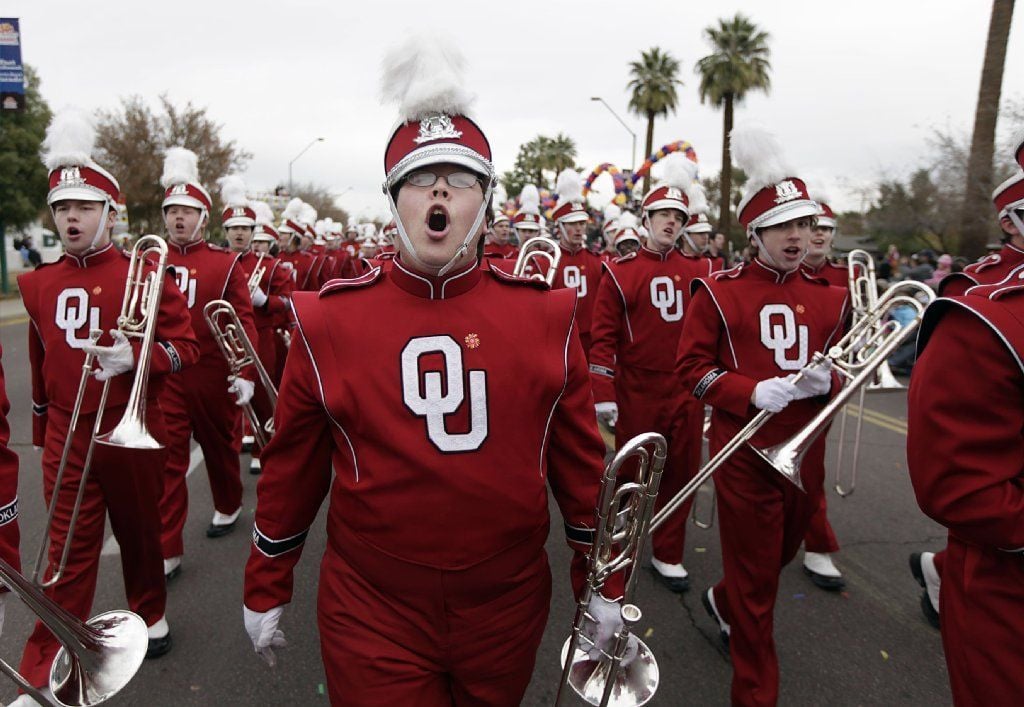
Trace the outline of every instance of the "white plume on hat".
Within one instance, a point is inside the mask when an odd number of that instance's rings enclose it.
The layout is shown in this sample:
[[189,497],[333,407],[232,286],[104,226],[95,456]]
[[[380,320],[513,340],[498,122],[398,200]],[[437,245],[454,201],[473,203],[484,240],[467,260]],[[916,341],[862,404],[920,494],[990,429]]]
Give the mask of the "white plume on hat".
[[287,220],[298,221],[304,205],[304,203],[300,198],[296,197],[290,200],[282,213],[282,220]]
[[247,204],[246,191],[245,183],[239,174],[231,174],[223,177],[219,180],[221,198],[225,206],[235,206]]
[[303,203],[302,208],[299,214],[299,221],[306,225],[312,226],[317,221],[317,210],[309,204]]
[[668,155],[658,162],[658,177],[654,182],[656,187],[668,186],[675,187],[685,190],[696,180],[698,172],[698,165],[681,153],[675,152]]
[[520,210],[528,213],[539,214],[540,197],[538,189],[534,184],[527,184],[522,189],[520,196]]
[[270,207],[265,201],[252,201],[248,203],[255,212],[255,219],[258,224],[263,224],[272,225],[274,217]]
[[178,184],[189,183],[199,184],[198,159],[195,153],[183,147],[171,147],[165,152],[164,169],[161,178],[161,184],[165,189]]
[[707,214],[709,207],[704,186],[698,181],[693,181],[687,188],[687,198],[689,205],[691,215],[696,214]]
[[623,213],[621,208],[613,202],[608,204],[604,207],[603,214],[604,221],[607,223],[617,220]]
[[622,213],[618,220],[617,224],[619,230],[624,229],[637,229],[639,225],[639,219],[632,213],[627,211]]
[[46,136],[42,146],[45,152],[44,163],[48,170],[52,170],[65,166],[83,166],[92,164],[92,153],[95,146],[96,137],[95,128],[85,113],[78,109],[68,108],[55,115],[47,129]]
[[556,191],[558,195],[558,204],[573,203],[579,203],[583,201],[583,183],[580,174],[575,170],[571,168],[567,168],[558,175],[556,182]]
[[817,187],[814,191],[809,190],[809,196],[812,201],[816,202],[819,206],[830,203],[829,196],[825,191]]
[[746,125],[734,129],[730,136],[732,152],[736,165],[748,175],[747,192],[751,193],[790,177],[794,176],[794,171],[784,159],[781,146],[776,136],[759,125]]
[[433,34],[420,33],[409,36],[405,41],[389,50],[382,62],[381,93],[384,102],[398,103],[400,119],[405,122],[419,121],[431,114],[438,113],[468,115],[467,111],[475,97],[464,86],[465,59],[455,47],[455,43]]

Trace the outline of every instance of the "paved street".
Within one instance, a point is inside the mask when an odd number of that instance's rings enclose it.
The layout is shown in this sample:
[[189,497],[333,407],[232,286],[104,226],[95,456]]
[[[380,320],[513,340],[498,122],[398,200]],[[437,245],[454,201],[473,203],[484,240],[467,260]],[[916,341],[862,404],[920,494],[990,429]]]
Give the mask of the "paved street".
[[[781,667],[781,705],[938,705],[950,702],[939,634],[925,623],[918,605],[920,590],[909,574],[906,557],[914,550],[936,549],[944,543],[944,531],[920,513],[914,501],[905,466],[905,394],[893,393],[868,397],[861,474],[856,494],[844,500],[829,492],[830,518],[843,549],[835,559],[847,578],[848,591],[834,595],[815,588],[802,573],[798,561],[784,571],[777,605],[775,634]],[[248,553],[255,478],[245,474],[247,519],[231,536],[211,541],[203,534],[212,513],[209,488],[199,453],[189,481],[191,503],[184,571],[171,586],[168,613],[175,645],[170,655],[145,663],[134,681],[110,705],[327,705],[315,618],[315,594],[319,560],[324,546],[323,516],[315,524],[296,574],[296,594],[282,624],[290,644],[275,671],[268,670],[252,652],[241,618],[242,571]],[[696,589],[680,598],[655,584],[648,570],[643,570],[638,601],[645,615],[640,630],[658,658],[663,682],[653,705],[727,705],[731,667],[718,644],[717,629],[700,606],[699,591],[720,577],[719,533],[692,528],[687,537],[687,565]],[[30,446],[30,398],[24,321],[0,326],[12,416],[13,448],[21,456],[20,499],[23,557],[34,555],[45,512],[41,498],[39,455]],[[553,530],[548,546],[555,578],[551,615],[525,705],[551,705],[558,678],[557,656],[573,615],[567,573],[568,557],[555,508]],[[33,617],[17,600],[9,600],[0,645],[0,656],[16,665]],[[107,543],[94,613],[126,606],[115,545]],[[0,700],[7,701],[16,693],[12,683],[0,685]]]

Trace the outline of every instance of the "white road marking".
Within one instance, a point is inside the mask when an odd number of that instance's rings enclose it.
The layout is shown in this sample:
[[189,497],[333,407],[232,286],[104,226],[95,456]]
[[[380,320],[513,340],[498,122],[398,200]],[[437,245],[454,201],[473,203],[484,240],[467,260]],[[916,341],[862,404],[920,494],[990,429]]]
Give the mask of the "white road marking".
[[[197,444],[191,448],[189,466],[186,475],[186,480],[204,460],[201,448]],[[101,551],[101,556],[119,555],[120,551],[120,547],[115,537],[111,534],[105,541]]]

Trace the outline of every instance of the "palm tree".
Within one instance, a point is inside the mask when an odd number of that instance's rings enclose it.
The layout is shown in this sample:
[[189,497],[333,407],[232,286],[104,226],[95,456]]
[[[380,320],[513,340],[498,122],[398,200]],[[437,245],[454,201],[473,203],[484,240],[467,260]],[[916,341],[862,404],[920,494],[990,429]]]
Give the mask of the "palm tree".
[[639,116],[646,118],[647,122],[645,149],[645,156],[653,153],[654,118],[675,112],[677,104],[677,86],[683,86],[682,81],[678,79],[679,63],[672,55],[656,47],[642,53],[640,61],[630,61],[630,80],[627,87],[632,93],[628,106],[629,110]]
[[553,171],[556,176],[563,170],[570,167],[575,167],[575,158],[578,152],[573,139],[559,132],[554,138],[540,137],[543,141],[540,148],[541,158],[541,163],[544,169]]
[[1014,6],[1014,0],[993,0],[969,159],[960,224],[961,235],[960,252],[973,258],[982,255],[992,227],[989,215],[989,196],[993,188],[993,166],[995,131],[1000,100],[1002,79],[1007,49],[1008,37]]
[[727,196],[731,191],[732,174],[730,140],[733,123],[734,105],[742,100],[748,92],[758,89],[768,92],[770,86],[769,35],[740,13],[731,19],[719,19],[717,26],[705,28],[704,37],[712,46],[713,52],[696,62],[695,71],[700,77],[699,93],[701,101],[724,109],[722,160],[719,231],[729,235],[731,223],[731,208]]

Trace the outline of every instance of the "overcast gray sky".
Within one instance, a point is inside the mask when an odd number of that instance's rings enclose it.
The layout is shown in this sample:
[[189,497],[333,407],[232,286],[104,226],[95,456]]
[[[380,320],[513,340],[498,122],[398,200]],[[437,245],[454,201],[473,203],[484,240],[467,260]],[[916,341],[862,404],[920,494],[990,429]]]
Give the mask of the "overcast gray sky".
[[[628,62],[655,45],[671,52],[683,67],[678,111],[657,123],[654,147],[683,138],[695,146],[704,176],[720,170],[722,112],[699,103],[694,63],[709,51],[701,32],[718,18],[742,12],[771,34],[772,92],[754,95],[737,109],[736,123],[752,119],[776,131],[801,177],[825,187],[840,208],[860,206],[849,185],[904,172],[921,161],[926,136],[934,126],[971,131],[991,5],[985,0],[818,2],[787,0],[768,2],[556,2],[348,2],[180,1],[169,3],[108,0],[98,3],[62,0],[6,0],[0,14],[21,18],[23,58],[41,72],[43,94],[52,107],[113,108],[120,97],[137,94],[153,103],[165,91],[174,102],[193,101],[223,125],[223,134],[254,154],[244,177],[252,188],[269,188],[286,181],[289,161],[315,137],[326,138],[294,163],[295,182],[318,181],[343,194],[338,203],[360,216],[386,212],[380,193],[384,147],[396,114],[394,107],[379,104],[378,65],[385,49],[408,30],[440,30],[459,43],[469,63],[468,84],[479,96],[473,113],[489,137],[499,171],[511,168],[519,145],[538,134],[567,133],[577,142],[580,164],[589,168],[606,161],[629,167],[630,135],[592,96],[601,96],[633,127],[642,153],[645,123],[627,113]],[[1023,19],[1011,28],[1003,87],[1003,99],[1024,100]]]

